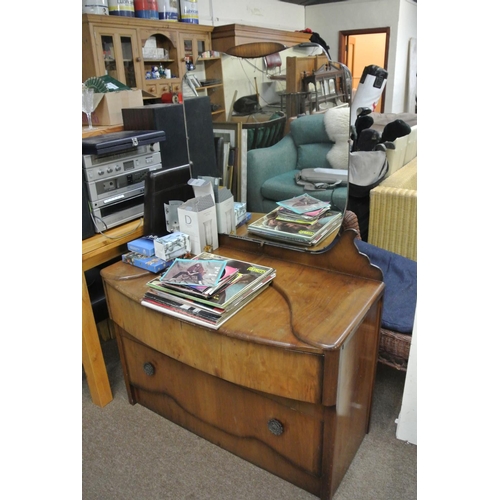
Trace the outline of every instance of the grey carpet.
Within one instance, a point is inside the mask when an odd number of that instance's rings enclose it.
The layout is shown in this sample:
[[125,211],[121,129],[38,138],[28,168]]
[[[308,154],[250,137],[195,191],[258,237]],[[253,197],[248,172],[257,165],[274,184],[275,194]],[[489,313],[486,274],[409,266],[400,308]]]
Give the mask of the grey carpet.
[[[103,350],[114,398],[105,408],[99,408],[92,403],[85,377],[82,386],[82,500],[312,500],[316,497],[204,440],[141,406],[129,404],[115,340],[103,342]],[[405,374],[379,364],[377,374],[371,428],[332,500],[412,500],[417,498],[417,446],[396,439],[396,419],[400,410]]]

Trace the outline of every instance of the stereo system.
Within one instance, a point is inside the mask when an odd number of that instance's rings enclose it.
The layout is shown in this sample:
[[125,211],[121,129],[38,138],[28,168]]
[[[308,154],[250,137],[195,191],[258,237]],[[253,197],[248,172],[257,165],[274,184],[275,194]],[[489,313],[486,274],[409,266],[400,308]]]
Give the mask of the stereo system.
[[[128,131],[94,137],[82,141],[83,163],[83,180],[88,206],[88,213],[83,206],[83,227],[89,224],[84,221],[90,216],[96,233],[102,232],[113,227],[143,216],[144,212],[144,196],[145,182],[148,172],[158,170],[162,168],[159,142],[165,138],[165,133],[156,131]],[[83,238],[89,237],[84,231]]]

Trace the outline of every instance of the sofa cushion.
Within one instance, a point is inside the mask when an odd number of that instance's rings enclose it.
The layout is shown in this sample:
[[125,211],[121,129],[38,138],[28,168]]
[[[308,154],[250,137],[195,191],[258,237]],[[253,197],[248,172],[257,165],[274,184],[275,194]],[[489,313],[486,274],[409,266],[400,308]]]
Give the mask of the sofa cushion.
[[328,136],[325,127],[323,114],[314,114],[312,115],[305,115],[292,120],[290,124],[290,132],[296,146],[297,147],[303,144],[323,143],[327,143],[332,147],[332,142]]
[[312,143],[299,145],[297,149],[298,156],[297,163],[297,169],[312,168],[332,168],[326,156],[332,147],[332,142],[327,143]]
[[[302,186],[296,184],[295,176],[300,170],[293,170],[275,176],[264,182],[261,188],[261,193],[264,198],[275,202],[280,201],[304,194],[304,190]],[[347,196],[347,188],[343,186],[335,187],[332,198],[332,190],[328,190],[308,191],[308,194],[320,200],[332,203],[332,207],[337,206],[339,209],[344,210]]]

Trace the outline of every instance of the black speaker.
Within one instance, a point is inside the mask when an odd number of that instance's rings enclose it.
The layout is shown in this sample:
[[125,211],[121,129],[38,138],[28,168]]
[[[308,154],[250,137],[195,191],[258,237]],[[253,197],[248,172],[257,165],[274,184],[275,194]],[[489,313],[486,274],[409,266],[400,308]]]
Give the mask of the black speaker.
[[160,148],[162,168],[169,168],[189,163],[183,104],[153,104],[140,107],[122,109],[122,113],[124,126],[124,130],[160,130],[165,132],[167,140],[160,142]]
[[209,96],[202,97],[190,98],[179,104],[155,104],[139,107],[122,109],[123,122],[125,130],[161,130],[165,132],[166,138],[160,145],[162,168],[169,168],[191,163],[191,175],[194,179],[201,175],[217,177],[217,171],[212,119]]
[[192,172],[192,176],[196,179],[199,175],[217,177],[218,173],[216,157],[210,101],[209,97],[205,97],[189,98],[184,101],[187,129],[188,143]]

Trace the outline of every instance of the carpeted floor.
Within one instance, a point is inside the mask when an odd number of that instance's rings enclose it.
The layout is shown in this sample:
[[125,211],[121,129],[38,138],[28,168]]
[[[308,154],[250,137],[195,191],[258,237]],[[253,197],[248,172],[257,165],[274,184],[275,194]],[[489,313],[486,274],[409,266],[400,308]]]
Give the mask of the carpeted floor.
[[[85,377],[82,382],[82,500],[312,500],[316,497],[204,440],[141,406],[129,404],[115,340],[103,341],[103,350],[114,397],[113,401],[102,409],[92,404]],[[371,428],[332,500],[412,500],[417,498],[417,446],[396,439],[396,421],[400,409],[404,385],[405,374],[379,364],[377,374]]]

